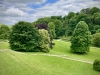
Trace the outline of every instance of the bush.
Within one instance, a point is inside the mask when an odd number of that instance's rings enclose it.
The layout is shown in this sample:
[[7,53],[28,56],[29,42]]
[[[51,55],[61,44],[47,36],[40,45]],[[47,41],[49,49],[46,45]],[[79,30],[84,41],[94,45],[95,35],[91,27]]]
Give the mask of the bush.
[[100,71],[100,59],[96,59],[93,64],[94,71],[95,70]]
[[97,33],[93,35],[93,45],[97,47],[100,47],[100,33]]

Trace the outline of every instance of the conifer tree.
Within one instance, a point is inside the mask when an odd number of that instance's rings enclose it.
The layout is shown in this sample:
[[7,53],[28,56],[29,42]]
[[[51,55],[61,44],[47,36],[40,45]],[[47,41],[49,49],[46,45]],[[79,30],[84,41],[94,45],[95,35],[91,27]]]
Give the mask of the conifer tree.
[[89,48],[91,41],[91,35],[89,31],[88,26],[84,21],[80,21],[76,26],[76,28],[74,30],[73,35],[71,39],[71,51],[77,53],[84,53],[89,52]]

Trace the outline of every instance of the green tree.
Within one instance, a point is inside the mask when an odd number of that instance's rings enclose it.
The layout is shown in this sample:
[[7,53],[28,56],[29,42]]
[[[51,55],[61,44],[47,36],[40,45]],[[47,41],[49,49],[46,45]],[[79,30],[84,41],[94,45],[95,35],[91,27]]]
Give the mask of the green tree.
[[55,28],[55,26],[53,22],[50,22],[48,25],[48,27],[50,31],[51,37],[54,38],[56,37]]
[[100,29],[99,28],[96,32],[96,33],[100,33]]
[[100,47],[100,33],[95,33],[93,36],[93,45],[97,47]]
[[82,21],[86,21],[87,16],[88,15],[84,13],[80,13],[77,17],[77,22]]
[[5,25],[1,25],[0,28],[0,39],[3,39],[4,40],[9,38],[10,32],[10,28],[9,27]]
[[81,13],[90,14],[90,8],[85,8],[87,9],[83,9],[79,12]]
[[48,24],[51,20],[51,18],[49,17],[45,17],[43,18],[39,18],[36,22],[36,24],[44,24],[42,23]]
[[75,13],[73,12],[69,12],[67,16],[68,20],[69,19],[75,16]]
[[69,25],[69,29],[67,30],[68,36],[71,36],[77,23],[76,21],[76,17],[72,17],[71,19],[70,17],[69,23],[70,21]]
[[22,21],[21,21],[17,23],[13,26],[11,34],[9,40],[10,46],[12,50],[23,51],[35,51],[36,47],[37,48],[39,41],[39,34],[37,29],[30,23]]
[[42,52],[49,52],[50,48],[49,50],[50,44],[50,38],[47,30],[41,29],[39,29],[40,38],[39,47]]
[[51,16],[52,21],[53,20],[57,20],[55,19],[62,21],[62,16]]
[[84,53],[89,52],[89,46],[91,42],[91,35],[89,31],[88,26],[84,21],[80,21],[76,26],[76,28],[74,30],[73,35],[71,39],[71,51],[77,53]]
[[98,12],[96,13],[94,13],[93,16],[93,21],[95,22],[92,22],[96,25],[100,25],[100,13]]
[[57,38],[63,34],[61,34],[62,30],[62,27],[63,25],[61,21],[59,20],[54,20],[54,22],[53,22],[55,26],[55,30],[56,36]]
[[90,12],[93,16],[94,13],[100,12],[100,9],[96,7],[93,7],[90,11]]

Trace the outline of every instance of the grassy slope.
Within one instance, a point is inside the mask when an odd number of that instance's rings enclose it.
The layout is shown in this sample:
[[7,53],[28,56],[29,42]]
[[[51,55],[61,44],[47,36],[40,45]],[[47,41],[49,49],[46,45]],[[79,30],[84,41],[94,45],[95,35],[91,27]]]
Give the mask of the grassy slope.
[[78,54],[75,54],[70,52],[70,42],[60,41],[58,41],[54,40],[54,41],[56,44],[52,50],[51,49],[51,53],[64,54],[68,55],[70,57],[80,59],[89,61],[93,62],[95,59],[99,59],[100,57],[100,48],[92,47],[90,47],[90,52],[89,52],[86,54],[80,54],[82,55]]
[[[35,53],[31,52],[33,53],[27,52],[28,53],[22,52],[18,52],[10,50],[9,49],[9,44],[4,42],[1,42],[0,45],[0,75],[99,75],[100,73],[100,72],[94,71],[91,64],[84,63],[71,60],[67,60],[62,58],[47,56],[35,56],[32,54],[45,54],[43,53]],[[96,58],[99,58],[100,56],[100,49],[96,48],[91,48],[91,52],[87,54],[83,55],[79,55],[70,53],[69,49],[70,43],[68,42],[61,41],[57,41],[55,40],[56,45],[54,46],[53,50],[49,51],[51,52],[46,54],[62,54],[66,55],[65,54],[69,56],[70,57],[79,59],[92,61]]]

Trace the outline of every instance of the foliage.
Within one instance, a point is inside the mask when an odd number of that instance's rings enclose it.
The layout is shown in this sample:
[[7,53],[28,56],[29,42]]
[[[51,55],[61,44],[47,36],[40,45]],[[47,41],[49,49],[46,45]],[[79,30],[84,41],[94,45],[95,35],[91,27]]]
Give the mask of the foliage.
[[96,30],[100,29],[100,26],[99,25],[95,25],[94,28]]
[[99,28],[96,32],[96,33],[100,33],[100,29]]
[[93,23],[97,25],[100,25],[100,12],[96,12],[98,13],[94,13],[93,16]]
[[90,14],[90,8],[85,8],[87,9],[83,9],[80,11],[81,13]]
[[93,35],[93,45],[97,47],[100,47],[100,33],[97,33]]
[[52,38],[56,38],[55,27],[54,23],[52,22],[51,21],[48,25],[49,30]]
[[94,13],[100,12],[100,9],[96,7],[92,7],[94,8],[91,8],[90,12],[93,16]]
[[10,28],[9,27],[5,25],[1,25],[0,28],[0,39],[3,39],[4,40],[9,38],[10,32]]
[[39,23],[34,26],[39,29],[43,29],[47,30],[48,29],[48,25],[45,23]]
[[62,22],[59,20],[54,20],[54,22],[53,22],[55,26],[55,30],[56,36],[57,38],[63,34],[61,34],[62,30]]
[[50,38],[47,30],[41,29],[39,29],[40,40],[39,45],[40,50],[42,50],[44,52],[49,52],[50,48],[49,50],[50,44]]
[[70,17],[69,24],[68,30],[66,30],[69,37],[70,36],[71,36],[77,23],[76,21],[76,17],[72,17],[71,19]]
[[30,23],[22,21],[20,21],[13,26],[11,34],[9,40],[10,45],[11,49],[19,51],[35,51],[35,49],[38,45],[39,41],[39,37],[38,39],[39,35],[37,29]]
[[44,29],[48,31],[50,39],[50,48],[52,48],[53,44],[52,43],[52,39],[53,41],[52,35],[49,28],[48,29],[48,24],[44,23],[38,23],[40,24],[35,24],[35,27],[39,29]]
[[62,16],[51,16],[51,20],[57,20],[55,19],[62,21]]
[[75,13],[73,12],[69,12],[67,16],[68,20],[69,19],[75,16]]
[[89,52],[89,46],[91,42],[91,37],[90,33],[88,29],[88,25],[83,21],[80,21],[76,26],[76,28],[74,30],[73,35],[71,39],[71,51],[77,53],[84,53]]
[[43,23],[48,24],[51,20],[51,18],[49,17],[45,17],[43,18],[39,18],[36,22],[36,24],[45,24]]
[[94,71],[95,70],[100,71],[100,59],[96,59],[93,64]]

